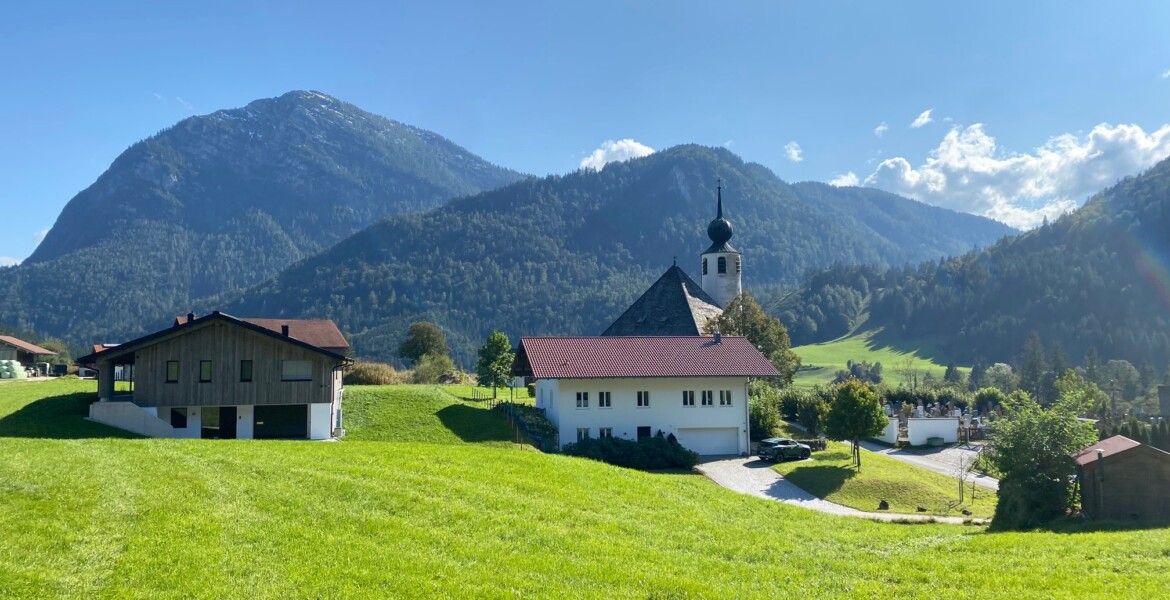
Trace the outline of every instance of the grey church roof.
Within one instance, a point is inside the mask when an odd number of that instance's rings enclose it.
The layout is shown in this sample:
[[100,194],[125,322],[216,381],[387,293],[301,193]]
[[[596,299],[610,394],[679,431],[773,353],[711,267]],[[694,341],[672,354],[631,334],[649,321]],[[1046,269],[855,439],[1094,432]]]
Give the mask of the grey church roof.
[[670,268],[600,335],[605,336],[694,336],[703,334],[702,330],[707,321],[723,313],[717,302],[680,268],[676,265]]

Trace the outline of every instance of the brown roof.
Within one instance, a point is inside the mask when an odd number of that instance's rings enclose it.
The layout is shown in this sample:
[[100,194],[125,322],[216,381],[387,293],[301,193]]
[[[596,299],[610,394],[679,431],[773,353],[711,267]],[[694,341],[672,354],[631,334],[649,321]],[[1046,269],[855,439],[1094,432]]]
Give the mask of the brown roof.
[[523,337],[513,372],[518,375],[529,375],[540,378],[725,377],[778,377],[778,372],[763,354],[745,338],[736,336],[723,336],[718,343],[713,336],[641,336],[635,337],[604,336],[600,337]]
[[1103,457],[1108,457],[1132,449],[1141,445],[1139,442],[1120,435],[1115,435],[1083,449],[1072,455],[1073,459],[1080,465],[1083,466],[1095,461],[1098,459],[1097,454],[1098,449],[1104,450]]
[[[329,349],[345,349],[350,346],[333,321],[328,320],[271,319],[267,318],[240,318],[239,320],[256,325],[277,333],[282,333],[282,326],[288,325],[290,337],[320,348]],[[183,325],[189,322],[193,315],[179,315],[175,319],[175,325]]]
[[38,346],[11,336],[0,335],[0,341],[9,345],[30,353],[40,355],[55,355],[56,353],[50,350]]

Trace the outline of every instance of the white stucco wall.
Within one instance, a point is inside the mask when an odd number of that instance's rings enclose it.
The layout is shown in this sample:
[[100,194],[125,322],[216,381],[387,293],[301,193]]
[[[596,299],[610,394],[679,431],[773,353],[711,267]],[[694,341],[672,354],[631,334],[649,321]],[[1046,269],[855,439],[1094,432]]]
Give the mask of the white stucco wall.
[[889,419],[885,428],[881,434],[874,439],[893,445],[897,442],[898,424],[898,419]]
[[332,403],[315,403],[308,405],[309,431],[309,439],[316,440],[324,440],[331,438],[332,424]]
[[[537,381],[538,400],[544,390],[545,415],[558,427],[561,446],[576,442],[577,428],[589,428],[591,437],[598,437],[600,428],[611,427],[615,438],[636,439],[638,426],[650,426],[652,436],[659,431],[681,437],[678,430],[692,428],[737,428],[739,441],[737,453],[745,454],[749,451],[746,378],[633,378],[629,379],[569,379]],[[650,408],[636,407],[637,391],[650,391]],[[589,408],[576,408],[576,395],[578,391],[589,392]],[[611,408],[601,408],[598,404],[599,394],[603,390],[611,393]],[[695,391],[695,406],[683,406],[682,395],[683,390]],[[719,406],[719,390],[731,391],[731,406]],[[713,406],[702,406],[702,393],[705,389],[713,392]]]
[[129,401],[108,401],[106,402],[95,402],[90,405],[89,414],[90,420],[135,433],[151,437],[175,437],[175,430],[167,423]]
[[959,418],[910,418],[908,422],[908,433],[909,443],[915,446],[927,444],[927,439],[931,437],[941,437],[945,443],[957,442],[958,436]]
[[[705,259],[709,262],[707,272],[701,276],[701,285],[704,291],[717,300],[721,308],[725,308],[730,301],[742,292],[742,278],[743,260],[741,255],[736,253],[711,253],[702,255],[700,259]],[[722,274],[718,273],[718,260],[721,256],[727,260],[727,272]],[[736,272],[736,259],[740,260],[740,272]]]

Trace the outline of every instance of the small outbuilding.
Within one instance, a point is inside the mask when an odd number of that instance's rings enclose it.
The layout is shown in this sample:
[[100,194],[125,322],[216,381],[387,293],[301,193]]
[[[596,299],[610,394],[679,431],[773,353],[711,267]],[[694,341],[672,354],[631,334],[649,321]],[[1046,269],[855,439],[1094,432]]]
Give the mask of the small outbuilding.
[[15,361],[26,367],[31,366],[38,362],[37,358],[44,356],[56,356],[55,352],[17,338],[12,336],[0,335],[0,360]]
[[1105,439],[1071,455],[1078,466],[1082,508],[1085,514],[1093,519],[1170,521],[1170,453],[1119,435]]

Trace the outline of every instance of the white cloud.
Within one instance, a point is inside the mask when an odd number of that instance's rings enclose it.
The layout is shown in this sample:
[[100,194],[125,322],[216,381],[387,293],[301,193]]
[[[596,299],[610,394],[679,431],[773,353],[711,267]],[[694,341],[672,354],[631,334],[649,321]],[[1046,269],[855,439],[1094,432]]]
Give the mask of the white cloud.
[[181,97],[176,96],[175,99],[184,109],[192,113],[198,112],[195,106],[191,103],[185,100]]
[[889,125],[884,121],[874,128],[873,132],[876,137],[882,137],[885,132],[889,130]]
[[638,158],[653,154],[655,150],[632,139],[627,138],[618,141],[608,140],[604,142],[588,156],[580,161],[579,168],[584,169],[600,170],[608,163],[628,160],[634,158]]
[[787,159],[793,162],[801,162],[803,159],[803,151],[799,144],[795,141],[791,141],[784,146],[785,155]]
[[21,263],[21,260],[12,257],[4,256],[0,256],[0,267],[4,267],[17,265]]
[[1161,78],[1170,78],[1170,69],[1168,69],[1161,74]]
[[919,114],[910,125],[911,128],[920,128],[934,121],[931,116],[933,109],[928,109]]
[[165,104],[167,102],[165,98],[160,94],[157,92],[152,92],[152,95],[159,101]]
[[829,185],[837,187],[857,186],[860,182],[859,177],[854,173],[850,171],[835,177],[828,182]]
[[1138,173],[1170,154],[1170,123],[1148,134],[1138,125],[1097,125],[1085,136],[1066,134],[1053,137],[1030,153],[1008,153],[998,149],[994,138],[986,133],[981,123],[950,130],[922,164],[916,168],[904,156],[885,159],[864,181],[864,185],[897,193],[931,204],[990,217],[1019,228],[1028,228],[1075,208],[1090,195],[1114,183],[1120,178]]
[[734,140],[729,139],[723,143],[723,147],[729,149],[735,144]]
[[46,228],[46,229],[41,230],[34,233],[33,236],[34,241],[37,246],[41,243],[46,236],[50,229]]

